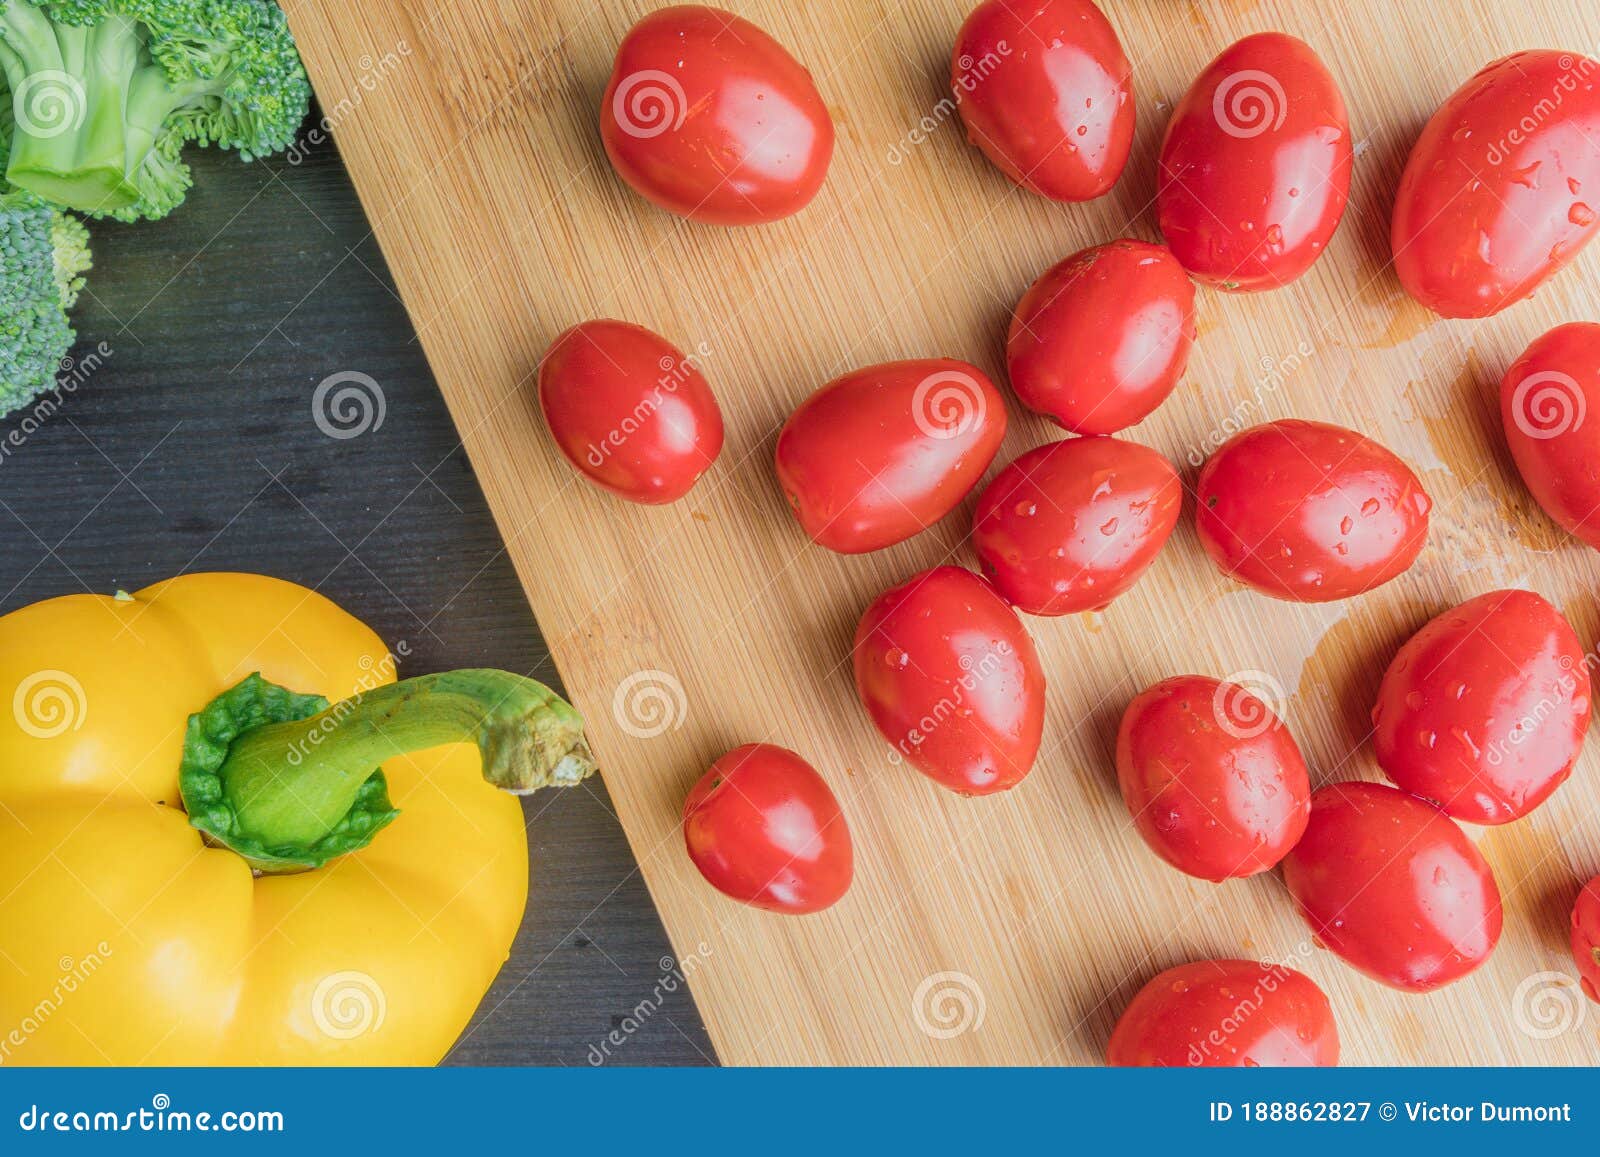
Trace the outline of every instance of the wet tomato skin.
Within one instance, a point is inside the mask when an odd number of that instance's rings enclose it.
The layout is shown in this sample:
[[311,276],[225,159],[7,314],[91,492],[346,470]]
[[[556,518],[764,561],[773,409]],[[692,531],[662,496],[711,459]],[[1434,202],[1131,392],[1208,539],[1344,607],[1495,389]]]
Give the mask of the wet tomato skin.
[[1137,443],[1097,436],[1056,441],[1023,454],[995,476],[980,496],[974,517],[973,542],[984,572],[997,591],[1017,608],[1031,614],[1053,616],[1102,609],[1137,582],[1165,545],[1181,513],[1183,488],[1177,472],[1162,455]]
[[1121,794],[1139,832],[1151,849],[1180,871],[1212,882],[1253,875],[1273,868],[1304,833],[1309,817],[1310,779],[1296,741],[1272,709],[1245,686],[1197,675],[1168,678],[1141,692],[1124,711],[1117,738],[1116,763]]
[[834,124],[809,73],[766,32],[734,14],[701,5],[680,5],[654,11],[635,24],[619,46],[601,107],[601,141],[618,175],[640,195],[673,214],[712,224],[745,225],[771,222],[796,213],[811,201],[824,182],[834,148]]
[[1167,398],[1185,371],[1195,334],[1194,285],[1167,247],[1125,238],[1086,249],[1063,260],[1034,282],[1015,310],[1006,346],[1009,382],[1023,403],[1075,434],[1111,434],[1143,420]]
[[1585,883],[1575,902],[1571,917],[1571,947],[1582,990],[1590,1000],[1600,1001],[1600,875]]
[[[1330,1000],[1309,977],[1285,965],[1233,959],[1201,960],[1171,968],[1155,976],[1136,994],[1117,1022],[1108,1046],[1107,1061],[1113,1067],[1329,1067],[1337,1065],[1340,1045]],[[1239,1010],[1246,1005],[1252,1010],[1244,1017]]]
[[1028,774],[1038,752],[1043,728],[1045,681],[1034,645],[1018,616],[981,577],[963,568],[944,566],[925,571],[880,596],[865,612],[856,631],[853,655],[856,687],[868,714],[895,752],[932,780],[963,795],[983,795],[1011,788]]
[[1346,107],[1336,82],[1309,45],[1287,34],[1272,32],[1248,36],[1223,51],[1194,82],[1173,113],[1160,149],[1157,211],[1162,233],[1178,260],[1197,280],[1227,290],[1268,290],[1294,281],[1317,260],[1340,223],[1348,199],[1353,153]]
[[718,759],[693,787],[684,804],[684,833],[689,856],[706,880],[726,895],[752,906],[791,915],[824,910],[846,895],[853,877],[853,850],[849,830],[836,798],[821,775],[796,753],[776,745],[757,743],[738,747]]
[[1123,172],[1136,127],[1131,68],[1115,32],[1099,8],[1089,0],[987,0],[972,11],[958,33],[951,58],[951,85],[970,141],[1014,182],[1033,192],[1062,202],[1090,200],[1109,191]]
[[1572,260],[1600,227],[1600,62],[1564,51],[1523,51],[1493,62],[1465,82],[1430,119],[1412,149],[1399,184],[1391,224],[1391,245],[1396,273],[1410,295],[1442,317],[1487,317],[1526,297]]
[[557,336],[540,363],[538,382],[540,406],[557,445],[575,469],[597,485],[621,497],[642,504],[665,504],[683,497],[714,462],[723,446],[724,428],[716,398],[692,359],[654,332],[630,323],[604,319],[580,323]]
[[1567,779],[1577,759],[1589,725],[1590,689],[1583,645],[1563,615],[1546,600],[1527,590],[1502,590],[1478,596],[1431,619],[1402,646],[1384,675],[1372,715],[1374,752],[1385,773],[1398,787],[1434,802],[1455,819],[1482,824],[1501,824],[1523,817],[1542,803]]
[[1600,323],[1576,322],[1556,327],[1535,340],[1507,370],[1500,387],[1501,413],[1507,440],[1521,477],[1543,510],[1564,529],[1592,547],[1600,550]]
[[1293,601],[1318,602],[1347,598],[1373,589],[1405,572],[1425,545],[1432,501],[1411,469],[1388,449],[1355,432],[1323,423],[1290,419],[1254,426],[1232,437],[1207,460],[1197,481],[1197,527],[1202,546],[1224,572],[1266,594]]
[[822,386],[795,410],[778,435],[775,458],[777,474],[787,500],[806,533],[819,544],[840,553],[863,553],[883,548],[912,537],[948,514],[975,487],[997,452],[1007,427],[1004,402],[994,385],[977,367],[951,359],[917,359],[865,367]]
[[1427,992],[1459,979],[1484,964],[1498,941],[1502,925],[1500,893],[1489,865],[1459,826],[1428,802],[1386,785],[1343,781],[1313,793],[1311,818],[1304,836],[1283,861],[1283,879],[1301,913],[1319,940],[1353,967],[1380,982],[1405,991]]

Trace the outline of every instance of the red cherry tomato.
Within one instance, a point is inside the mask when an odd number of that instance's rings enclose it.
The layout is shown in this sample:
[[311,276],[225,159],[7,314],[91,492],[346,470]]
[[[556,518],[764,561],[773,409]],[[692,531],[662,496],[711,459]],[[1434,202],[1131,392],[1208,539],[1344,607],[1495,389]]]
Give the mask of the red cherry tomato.
[[1246,686],[1196,675],[1168,678],[1138,695],[1124,712],[1118,734],[1116,760],[1120,789],[1140,834],[1153,851],[1182,872],[1212,881],[1249,876],[1273,868],[1302,836],[1308,821],[1310,791],[1307,770],[1297,744],[1275,712]]
[[1224,572],[1271,596],[1295,601],[1316,602],[1339,600],[1376,588],[1407,570],[1425,544],[1432,501],[1411,469],[1386,448],[1352,431],[1321,423],[1290,419],[1255,426],[1232,437],[1206,462],[1197,482],[1197,527],[1203,547]]
[[1372,715],[1374,753],[1388,776],[1400,788],[1430,800],[1456,819],[1485,824],[1507,823],[1530,813],[1567,779],[1579,755],[1589,724],[1590,690],[1583,645],[1563,615],[1543,598],[1526,590],[1504,590],[1480,595],[1432,619],[1402,646],[1385,674]]
[[1166,399],[1184,372],[1195,334],[1193,283],[1167,248],[1126,238],[1084,250],[1053,266],[1032,285],[1014,312],[1007,343],[1008,373],[1012,387],[1026,406],[1050,417],[1068,431],[1083,434],[1110,434],[1141,421]]
[[1170,536],[1181,511],[1183,487],[1174,467],[1158,453],[1139,444],[1106,437],[1084,437],[1054,442],[1025,453],[999,473],[980,496],[974,519],[973,541],[984,572],[999,593],[1024,612],[1052,616],[1101,609],[1132,586],[1154,560]]
[[963,795],[982,795],[1011,788],[1027,774],[1038,752],[1043,726],[1045,683],[1035,646],[1019,618],[980,577],[963,568],[939,567],[921,573],[879,597],[862,616],[854,641],[854,673],[859,696],[876,726],[898,754],[935,781]]
[[764,223],[790,216],[808,204],[824,182],[834,146],[834,124],[808,72],[779,44],[758,27],[731,13],[700,5],[682,5],[657,10],[636,23],[620,45],[600,111],[603,146],[618,174],[641,195],[670,212],[702,222],[729,225]]
[[1328,998],[1310,978],[1286,965],[1232,959],[1198,961],[1168,969],[1150,980],[1134,997],[1118,1021],[1108,1046],[1107,1062],[1114,1067],[1253,1067],[1336,1066],[1339,1058],[1339,1036]]
[[1585,884],[1576,901],[1571,915],[1571,947],[1582,990],[1591,1000],[1600,1001],[1600,876],[1596,876]]
[[1285,285],[1303,274],[1323,251],[1340,222],[1348,198],[1353,152],[1346,109],[1337,84],[1310,47],[1294,37],[1274,32],[1247,36],[1222,52],[1196,80],[1172,114],[1160,151],[1158,198],[1159,227],[1177,259],[1196,279],[1227,290],[1261,290]]
[[779,746],[758,743],[741,746],[719,758],[693,787],[684,804],[684,832],[689,856],[706,880],[726,895],[756,907],[789,914],[811,913],[827,908],[843,897],[853,879],[853,851],[848,827],[835,796],[818,772],[797,754]]
[[723,445],[724,429],[717,401],[693,360],[655,333],[631,323],[598,319],[575,326],[558,336],[542,359],[539,372],[539,397],[544,416],[560,449],[576,469],[599,486],[635,503],[662,504],[683,497],[716,459]]
[[1113,27],[1091,0],[987,0],[972,11],[958,33],[952,55],[951,84],[970,140],[1017,185],[1058,201],[1085,201],[1104,194],[1117,182],[1128,157],[1136,124],[1130,67]]
[[1395,271],[1409,294],[1444,317],[1485,317],[1521,300],[1570,262],[1600,227],[1600,61],[1552,50],[1519,52],[1488,65],[1463,84],[1436,112],[1411,150],[1398,190],[1390,229]]
[[1386,785],[1344,781],[1319,790],[1312,795],[1311,818],[1304,836],[1283,861],[1283,878],[1301,913],[1320,942],[1361,972],[1391,987],[1417,992],[1430,991],[1461,978],[1485,962],[1499,939],[1502,923],[1501,899],[1491,868],[1460,828],[1430,803]]
[[1579,322],[1560,326],[1537,338],[1507,371],[1501,383],[1501,412],[1507,440],[1520,474],[1535,499],[1552,519],[1590,546],[1600,550],[1600,324]]
[[917,534],[949,513],[975,486],[997,453],[1007,425],[1003,400],[990,380],[974,366],[950,359],[920,359],[870,366],[834,380],[813,393],[790,417],[777,438],[776,468],[784,493],[806,533],[819,544],[842,553],[862,553],[890,546]]

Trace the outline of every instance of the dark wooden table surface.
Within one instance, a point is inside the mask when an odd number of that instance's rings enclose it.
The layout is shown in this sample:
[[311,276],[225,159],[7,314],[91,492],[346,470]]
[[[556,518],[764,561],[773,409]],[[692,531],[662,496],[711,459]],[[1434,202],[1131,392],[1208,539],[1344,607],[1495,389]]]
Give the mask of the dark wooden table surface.
[[[104,341],[110,351],[57,413],[0,460],[0,613],[55,594],[132,588],[186,570],[262,571],[316,588],[411,652],[402,674],[463,666],[500,666],[560,685],[450,419],[335,149],[322,144],[294,166],[281,160],[250,163],[192,148],[197,183],[185,205],[163,222],[91,225],[96,265],[75,317],[80,358]],[[706,1064],[713,1052],[685,987],[669,980],[672,953],[600,781],[526,801],[532,877],[528,911],[513,953],[449,1061],[468,1064],[614,1064]],[[383,392],[382,424],[355,438],[329,438],[314,421],[312,399],[318,383],[339,372],[367,375]],[[0,440],[18,426],[17,415],[0,420]]]

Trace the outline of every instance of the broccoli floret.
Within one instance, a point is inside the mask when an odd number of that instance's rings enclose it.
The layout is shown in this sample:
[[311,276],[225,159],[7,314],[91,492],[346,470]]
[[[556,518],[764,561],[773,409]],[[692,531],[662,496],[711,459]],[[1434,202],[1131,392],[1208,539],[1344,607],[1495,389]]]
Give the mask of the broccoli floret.
[[76,336],[67,317],[84,284],[84,273],[91,267],[88,233],[82,222],[25,192],[13,191],[0,195],[0,415],[16,410],[55,387],[57,373]]
[[8,181],[57,205],[91,215],[128,220],[163,217],[184,199],[192,179],[180,153],[186,141],[232,149],[248,160],[286,149],[307,112],[311,90],[282,10],[271,0],[0,0],[0,67],[11,95]]

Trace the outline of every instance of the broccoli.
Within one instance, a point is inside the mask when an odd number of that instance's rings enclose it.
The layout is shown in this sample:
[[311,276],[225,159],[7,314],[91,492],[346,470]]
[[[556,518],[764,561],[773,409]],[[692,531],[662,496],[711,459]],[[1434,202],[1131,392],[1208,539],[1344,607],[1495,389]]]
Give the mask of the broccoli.
[[10,91],[12,129],[5,180],[60,207],[123,220],[163,218],[184,199],[192,178],[180,154],[186,141],[232,149],[248,160],[286,149],[308,110],[310,87],[282,11],[272,0],[0,0],[0,70]]
[[0,193],[0,415],[15,411],[56,386],[56,373],[76,336],[66,317],[84,285],[84,272],[91,267],[88,233],[82,222],[23,191]]

